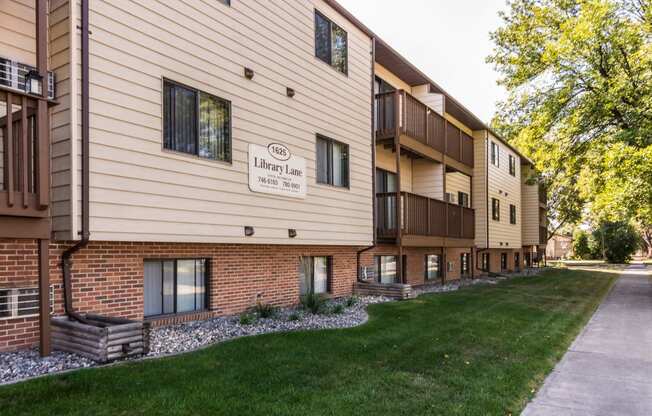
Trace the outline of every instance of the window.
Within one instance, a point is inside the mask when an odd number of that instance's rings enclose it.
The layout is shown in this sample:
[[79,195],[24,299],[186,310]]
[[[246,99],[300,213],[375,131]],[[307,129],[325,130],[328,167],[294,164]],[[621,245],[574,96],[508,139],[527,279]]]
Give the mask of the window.
[[426,255],[425,260],[425,276],[426,280],[432,280],[437,279],[441,277],[441,255]]
[[398,257],[391,255],[389,256],[375,256],[376,264],[376,275],[380,283],[390,284],[391,283],[397,283],[398,273],[397,274],[398,268],[397,270]]
[[471,254],[469,253],[462,253],[460,257],[460,261],[461,267],[460,271],[462,276],[466,276],[470,275],[470,263],[471,257],[470,259]]
[[347,45],[347,34],[344,30],[317,11],[315,11],[315,56],[340,72],[347,74],[348,70]]
[[501,271],[503,271],[507,270],[507,253],[501,253],[501,264],[500,262]]
[[332,257],[307,257],[300,257],[300,295],[313,294],[323,294],[331,291],[332,261]]
[[517,222],[516,206],[512,204],[510,204],[510,224],[516,224]]
[[208,272],[208,259],[177,259],[175,260],[145,260],[144,265],[144,317],[206,310],[208,303],[208,293],[206,289]]
[[500,202],[497,198],[492,198],[492,219],[498,221],[500,221]]
[[469,194],[464,192],[458,192],[458,204],[461,206],[466,207],[470,207],[469,198]]
[[[31,287],[29,288],[4,288],[0,289],[0,319],[6,319],[19,318],[39,315],[39,287]],[[50,314],[53,314],[54,302],[54,288],[50,285]]]
[[230,102],[194,89],[164,80],[164,148],[175,151],[195,155],[203,158],[231,162],[231,106]]
[[516,174],[516,158],[512,155],[510,153],[509,158],[509,171],[510,175],[515,176]]
[[500,166],[499,159],[499,148],[497,143],[493,142],[491,142],[491,163],[496,166],[498,167]]
[[490,269],[490,257],[489,253],[482,253],[481,258],[481,264],[480,269],[488,272]]
[[377,94],[389,92],[394,92],[395,88],[390,84],[381,78],[377,76],[376,76],[374,81],[374,93]]
[[514,253],[514,267],[515,271],[520,271],[520,266],[521,268],[520,261],[520,254],[521,253],[518,252]]
[[445,202],[454,203],[455,203],[455,195],[452,193],[446,192],[445,195]]
[[349,187],[349,149],[348,145],[336,141],[322,136],[317,136],[317,159],[316,163],[317,173],[317,182],[319,183],[342,187]]

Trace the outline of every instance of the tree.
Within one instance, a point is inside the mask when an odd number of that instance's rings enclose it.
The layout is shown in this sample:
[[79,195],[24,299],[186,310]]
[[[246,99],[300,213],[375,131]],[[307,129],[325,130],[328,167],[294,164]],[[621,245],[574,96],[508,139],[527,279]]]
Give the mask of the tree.
[[639,246],[640,237],[635,228],[630,223],[619,221],[621,222],[605,222],[599,225],[593,232],[593,238],[596,243],[604,240],[604,252],[607,262],[612,263],[625,263],[630,261],[632,256],[636,251]]
[[[507,100],[499,104],[499,110],[492,123],[495,129],[534,160],[548,188],[551,222],[559,226],[578,222],[588,211],[589,217],[607,217],[611,220],[635,219],[640,229],[652,234],[650,192],[638,185],[652,177],[652,166],[641,162],[652,153],[652,7],[649,0],[513,0],[508,3],[509,10],[501,15],[505,24],[491,35],[496,47],[488,59],[502,75],[500,82],[509,92]],[[620,192],[623,188],[637,192]]]
[[572,243],[573,253],[575,258],[583,260],[587,260],[592,259],[592,252],[590,246],[589,238],[589,233],[581,229],[577,229],[573,234],[573,239]]

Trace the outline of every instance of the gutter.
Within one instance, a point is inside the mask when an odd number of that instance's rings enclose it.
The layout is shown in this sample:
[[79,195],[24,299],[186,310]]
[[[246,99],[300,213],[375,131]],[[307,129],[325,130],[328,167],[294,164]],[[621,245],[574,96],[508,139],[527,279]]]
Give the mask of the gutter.
[[376,247],[377,241],[376,218],[377,214],[376,205],[376,177],[375,173],[376,161],[375,125],[375,93],[374,89],[375,85],[375,40],[372,36],[371,41],[371,104],[371,148],[372,170],[371,174],[372,180],[372,214],[373,244],[356,252],[356,258],[357,278],[358,282],[362,279],[360,262],[361,254]]
[[81,149],[82,189],[82,206],[81,210],[82,222],[80,234],[81,238],[75,245],[65,250],[62,256],[62,270],[64,286],[64,310],[69,317],[83,323],[89,323],[75,311],[73,307],[71,274],[73,264],[72,259],[73,255],[88,245],[90,237],[89,228],[89,116],[89,0],[81,0],[81,97],[81,133],[82,145]]

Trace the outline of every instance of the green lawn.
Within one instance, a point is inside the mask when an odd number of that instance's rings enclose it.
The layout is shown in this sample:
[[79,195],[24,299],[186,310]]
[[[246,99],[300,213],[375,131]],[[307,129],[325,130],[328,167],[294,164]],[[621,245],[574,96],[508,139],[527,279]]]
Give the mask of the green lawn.
[[83,370],[0,388],[0,413],[4,416],[17,414],[34,415],[66,414],[85,415],[379,415],[497,415],[518,414],[608,291],[617,275],[582,271],[553,270],[540,277],[519,278],[493,286],[474,287],[451,293],[422,296],[416,300],[372,306],[370,323],[354,329],[267,335],[240,339],[179,357],[139,362],[99,369]]

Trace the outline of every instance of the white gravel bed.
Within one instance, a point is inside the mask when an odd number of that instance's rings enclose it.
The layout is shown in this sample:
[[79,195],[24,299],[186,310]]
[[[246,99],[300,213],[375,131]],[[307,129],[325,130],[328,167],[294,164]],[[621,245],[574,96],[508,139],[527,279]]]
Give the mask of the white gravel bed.
[[27,349],[13,352],[0,353],[0,384],[8,383],[27,378],[50,374],[72,369],[92,367],[96,365],[94,361],[76,355],[57,351],[55,351],[48,357],[41,358],[37,349]]
[[252,324],[242,324],[239,316],[222,317],[170,326],[151,329],[150,338],[150,352],[147,357],[167,355],[190,351],[215,343],[244,336],[258,335],[267,333],[322,329],[347,328],[360,325],[368,319],[366,307],[371,304],[389,302],[391,298],[366,296],[357,298],[357,302],[351,307],[345,307],[346,298],[329,301],[325,307],[327,311],[339,304],[344,306],[343,312],[338,314],[332,313],[312,314],[308,311],[297,308],[286,308],[278,310],[273,318],[257,318]]

